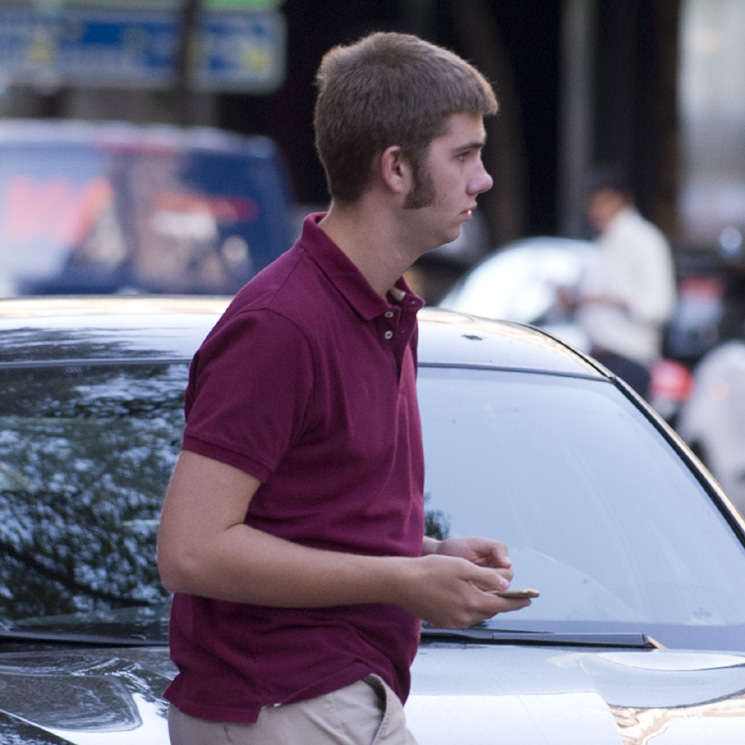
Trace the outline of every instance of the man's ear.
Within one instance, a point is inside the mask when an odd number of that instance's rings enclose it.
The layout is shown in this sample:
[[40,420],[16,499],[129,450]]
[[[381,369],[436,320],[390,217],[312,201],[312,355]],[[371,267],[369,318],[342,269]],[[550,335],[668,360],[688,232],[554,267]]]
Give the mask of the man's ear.
[[380,157],[379,164],[379,173],[385,185],[394,192],[398,194],[407,194],[411,188],[412,182],[412,171],[410,163],[408,159],[403,153],[400,146],[392,146],[383,151]]

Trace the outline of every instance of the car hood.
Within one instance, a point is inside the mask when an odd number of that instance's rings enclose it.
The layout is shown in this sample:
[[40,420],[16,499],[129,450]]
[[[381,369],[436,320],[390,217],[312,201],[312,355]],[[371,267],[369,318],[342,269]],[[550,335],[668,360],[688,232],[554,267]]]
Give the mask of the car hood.
[[[451,745],[462,741],[474,745],[618,745],[714,743],[718,745],[741,745],[745,740],[745,655],[697,652],[589,650],[535,646],[491,645],[423,644],[413,666],[414,687],[406,707],[409,727],[421,745]],[[174,672],[165,648],[77,650],[58,649],[0,655],[0,741],[36,745],[167,745],[166,705],[160,696]]]
[[44,651],[0,654],[0,742],[33,745],[167,745],[169,741],[165,716],[167,706],[161,695],[175,671],[168,657],[167,646],[146,648],[106,649],[53,648]]
[[409,727],[420,743],[443,745],[461,742],[478,745],[624,745],[714,743],[718,745],[741,745],[745,740],[745,656],[719,653],[681,652],[662,649],[647,651],[589,650],[533,646],[448,645],[422,646],[413,667],[414,689],[406,707]]

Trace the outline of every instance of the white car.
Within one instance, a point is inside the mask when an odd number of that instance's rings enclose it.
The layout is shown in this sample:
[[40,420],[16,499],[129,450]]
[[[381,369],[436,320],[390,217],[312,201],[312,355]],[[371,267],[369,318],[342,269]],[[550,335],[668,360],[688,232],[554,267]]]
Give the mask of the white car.
[[[554,236],[536,236],[511,242],[489,254],[467,272],[439,302],[439,307],[493,319],[508,320],[537,326],[584,352],[589,352],[589,340],[576,320],[574,311],[560,301],[560,289],[565,288],[571,292],[577,290],[594,248],[591,241]],[[678,359],[664,357],[657,361],[651,370],[650,403],[668,422],[675,423],[681,404],[689,394],[691,381],[689,368]],[[710,310],[708,305],[702,309],[699,294],[690,290],[689,282],[681,282],[677,314],[670,327],[668,338],[671,352],[685,356],[698,350],[702,327],[708,328]]]
[[538,236],[515,241],[491,253],[470,270],[439,302],[439,307],[493,319],[509,320],[539,326],[584,351],[589,347],[586,337],[574,321],[573,315],[561,306],[558,296],[560,288],[577,288],[593,250],[592,243],[585,240],[546,236]]

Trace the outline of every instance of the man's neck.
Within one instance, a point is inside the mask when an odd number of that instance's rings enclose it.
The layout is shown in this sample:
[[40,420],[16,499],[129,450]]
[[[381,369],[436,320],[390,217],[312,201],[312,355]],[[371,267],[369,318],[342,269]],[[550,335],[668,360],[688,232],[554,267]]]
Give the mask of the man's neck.
[[343,208],[333,205],[328,213],[318,225],[359,270],[376,292],[384,298],[398,280],[417,258],[382,216],[371,214],[375,211],[360,205]]

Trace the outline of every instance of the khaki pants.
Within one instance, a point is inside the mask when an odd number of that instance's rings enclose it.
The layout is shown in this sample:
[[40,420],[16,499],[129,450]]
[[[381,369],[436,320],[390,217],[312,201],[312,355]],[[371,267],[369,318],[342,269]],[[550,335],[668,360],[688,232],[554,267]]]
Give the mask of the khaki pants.
[[331,693],[310,700],[263,709],[256,724],[241,724],[213,722],[189,717],[171,705],[168,715],[171,745],[417,745],[407,729],[402,704],[395,694],[380,678],[371,675],[362,680]]

